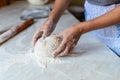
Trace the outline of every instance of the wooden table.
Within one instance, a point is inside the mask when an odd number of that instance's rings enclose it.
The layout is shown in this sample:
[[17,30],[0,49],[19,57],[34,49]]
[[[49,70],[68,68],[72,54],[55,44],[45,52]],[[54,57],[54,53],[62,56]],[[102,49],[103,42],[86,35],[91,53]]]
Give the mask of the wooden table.
[[[72,55],[70,56],[61,58],[62,61],[65,61],[65,63],[55,64],[54,63],[48,64],[47,68],[44,69],[42,68],[37,64],[33,61],[32,61],[28,63],[23,63],[26,62],[24,61],[29,59],[29,57],[24,56],[29,54],[28,49],[30,49],[32,45],[31,43],[33,34],[38,27],[45,21],[45,19],[41,19],[38,21],[33,25],[16,36],[8,41],[4,44],[0,46],[0,80],[120,80],[120,58],[117,56],[108,48],[98,40],[92,35],[89,33],[83,35],[80,40],[78,44],[75,48]],[[12,25],[13,25],[22,21],[19,19],[21,12],[25,9],[30,8],[34,8],[39,6],[32,6],[27,3],[28,2],[19,1],[8,7],[2,8],[0,11],[0,30],[3,31]],[[67,10],[63,15],[59,22],[55,31],[53,32],[55,33],[59,32],[78,22]]]

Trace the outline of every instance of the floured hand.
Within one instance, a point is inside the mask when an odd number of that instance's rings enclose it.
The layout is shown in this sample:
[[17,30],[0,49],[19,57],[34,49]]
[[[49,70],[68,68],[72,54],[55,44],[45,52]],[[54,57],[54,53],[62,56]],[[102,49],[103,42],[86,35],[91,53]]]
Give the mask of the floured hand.
[[35,45],[35,44],[39,38],[42,38],[40,37],[44,38],[48,36],[54,31],[55,25],[53,22],[54,21],[46,20],[45,24],[44,22],[42,26],[37,29],[33,37],[33,45]]
[[63,37],[63,39],[59,47],[53,52],[54,56],[55,57],[59,56],[63,56],[70,55],[73,49],[76,45],[82,33],[77,25],[75,25],[71,27],[55,35],[58,37]]

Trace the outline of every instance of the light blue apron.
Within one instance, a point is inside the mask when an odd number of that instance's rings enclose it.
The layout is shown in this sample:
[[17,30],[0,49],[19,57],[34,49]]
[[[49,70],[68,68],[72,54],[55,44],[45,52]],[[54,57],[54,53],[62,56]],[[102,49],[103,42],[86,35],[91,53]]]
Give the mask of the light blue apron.
[[[116,24],[116,25],[109,26],[109,27],[93,31],[91,32],[104,43],[113,51],[118,55],[120,56],[120,24]],[[86,20],[89,20],[95,18],[104,14],[111,10],[120,5],[120,4],[115,4],[107,6],[103,6],[95,5],[91,4],[86,1],[85,4],[85,14]]]

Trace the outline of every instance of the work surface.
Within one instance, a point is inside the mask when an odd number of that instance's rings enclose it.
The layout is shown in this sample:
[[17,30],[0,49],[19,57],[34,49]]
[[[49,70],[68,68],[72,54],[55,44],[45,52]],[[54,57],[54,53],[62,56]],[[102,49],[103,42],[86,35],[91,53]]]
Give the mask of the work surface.
[[[32,44],[31,42],[34,31],[45,21],[45,19],[41,19],[38,21],[33,25],[19,34],[2,45],[0,47],[0,80],[120,80],[120,58],[117,56],[103,44],[93,36],[88,33],[83,35],[79,41],[78,45],[75,48],[72,55],[67,57],[59,58],[64,62],[58,63],[51,63],[45,68],[44,69],[38,65],[38,64],[33,61],[30,61],[29,63],[29,57],[26,57],[26,55],[30,55],[29,54],[28,50],[31,48]],[[27,8],[32,8],[37,6],[30,6],[28,3],[24,2],[17,2],[17,3],[5,8],[2,8],[0,11],[0,31],[5,31],[3,30],[8,29],[9,25],[13,25],[17,23],[21,22],[19,18],[20,15],[23,10]],[[70,13],[66,11],[63,15],[58,24],[57,23],[57,27],[54,32],[55,33],[56,33],[78,22]]]

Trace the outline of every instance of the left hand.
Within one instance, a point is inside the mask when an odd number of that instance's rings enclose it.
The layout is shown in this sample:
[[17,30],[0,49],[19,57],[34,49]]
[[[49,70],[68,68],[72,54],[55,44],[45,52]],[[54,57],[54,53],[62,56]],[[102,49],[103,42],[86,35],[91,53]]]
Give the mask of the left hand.
[[71,54],[71,52],[76,45],[82,33],[82,29],[81,31],[80,28],[76,25],[75,25],[71,27],[55,35],[55,36],[60,37],[64,38],[63,39],[59,47],[53,52],[54,56],[54,57],[61,56],[66,56]]
[[46,38],[48,36],[54,31],[56,23],[55,23],[51,20],[47,19],[42,25],[42,26],[39,27],[36,31],[33,37],[33,45],[35,45],[38,39],[42,37],[42,38]]

